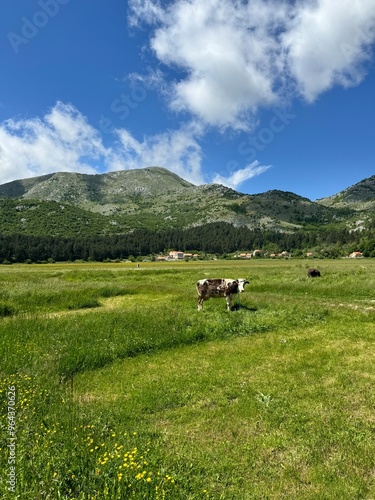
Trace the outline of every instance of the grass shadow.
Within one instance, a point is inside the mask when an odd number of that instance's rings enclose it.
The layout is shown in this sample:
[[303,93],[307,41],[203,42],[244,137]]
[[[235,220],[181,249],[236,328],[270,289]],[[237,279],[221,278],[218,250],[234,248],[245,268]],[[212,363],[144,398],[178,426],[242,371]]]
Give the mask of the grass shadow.
[[248,306],[236,303],[231,307],[231,311],[236,311],[243,310],[252,312],[256,312],[258,309],[255,307],[248,307]]

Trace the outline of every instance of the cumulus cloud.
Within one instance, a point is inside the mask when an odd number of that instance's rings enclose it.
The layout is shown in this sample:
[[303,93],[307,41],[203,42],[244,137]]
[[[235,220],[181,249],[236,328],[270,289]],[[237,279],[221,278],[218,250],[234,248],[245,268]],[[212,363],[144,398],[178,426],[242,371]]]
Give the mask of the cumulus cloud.
[[27,119],[10,119],[0,124],[0,183],[4,183],[12,180],[37,176],[59,171],[89,173],[147,167],[154,165],[166,167],[192,183],[199,184],[204,182],[201,165],[202,159],[202,151],[196,139],[202,132],[201,127],[193,122],[178,130],[144,138],[141,142],[133,137],[130,132],[124,129],[116,129],[114,146],[106,148],[102,142],[100,132],[89,124],[86,118],[72,105],[58,102],[45,116]]
[[117,130],[117,134],[120,141],[120,148],[113,156],[111,162],[111,169],[116,170],[121,163],[126,165],[129,168],[141,168],[149,166],[163,166],[192,183],[197,184],[201,184],[205,182],[201,167],[202,161],[202,150],[195,137],[199,132],[193,124],[179,130],[170,131],[152,136],[144,137],[142,141],[136,140],[127,130],[123,129]]
[[255,14],[254,6],[248,7],[246,18],[238,3],[230,1],[209,0],[205,2],[194,0],[189,2],[179,1],[173,3],[163,10],[155,4],[137,1],[132,3],[134,10],[148,22],[158,21],[150,44],[158,59],[167,65],[186,71],[186,76],[178,81],[172,83],[171,105],[175,110],[191,112],[206,123],[223,127],[228,125],[238,129],[245,128],[250,113],[254,113],[259,105],[268,105],[274,103],[277,97],[268,74],[272,70],[273,62],[270,67],[266,67],[264,55],[269,52],[278,53],[277,41],[265,35],[281,11],[276,2],[271,15],[260,20]]
[[365,63],[370,57],[371,47],[375,40],[375,4],[373,0],[309,0],[298,2],[283,0],[176,0],[172,2],[161,2],[157,0],[129,0],[130,22],[135,27],[143,22],[153,27],[149,45],[159,61],[168,67],[179,70],[177,78],[168,82],[170,87],[170,106],[176,110],[189,112],[207,124],[222,128],[246,129],[252,126],[255,115],[259,107],[273,105],[286,98],[296,94],[311,102],[334,85],[351,86],[361,82],[365,74]]
[[371,0],[354,1],[350,0],[320,0],[316,3],[308,3],[296,12],[295,18],[289,29],[282,37],[282,42],[287,53],[288,63],[291,74],[295,80],[299,91],[307,101],[313,101],[323,92],[336,85],[347,87],[359,84],[365,76],[365,67],[363,63],[371,58],[371,46],[375,40],[375,3]]
[[241,169],[237,170],[227,177],[217,174],[213,180],[214,183],[222,184],[233,189],[237,189],[241,184],[250,179],[263,173],[268,170],[272,166],[268,166],[260,165],[259,161],[255,161]]
[[95,169],[91,166],[91,160],[97,160],[106,153],[98,133],[76,109],[71,105],[58,102],[54,108],[42,118],[24,119],[11,119],[0,124],[0,181],[2,182],[60,171],[66,171],[88,173],[94,173]]

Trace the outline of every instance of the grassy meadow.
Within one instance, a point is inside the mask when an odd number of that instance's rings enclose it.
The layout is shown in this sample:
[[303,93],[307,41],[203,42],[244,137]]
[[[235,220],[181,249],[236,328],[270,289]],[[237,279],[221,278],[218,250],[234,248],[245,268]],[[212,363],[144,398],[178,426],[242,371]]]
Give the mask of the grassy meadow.
[[[163,499],[170,500],[321,499],[375,499],[375,259],[305,260],[258,260],[246,261],[222,261],[142,263],[139,269],[132,263],[19,265],[0,266],[0,489],[3,499]],[[227,312],[224,299],[209,300],[198,313],[195,282],[203,277],[250,278],[250,284],[241,296],[238,310]],[[310,280],[305,273],[310,266],[319,267],[323,277]]]

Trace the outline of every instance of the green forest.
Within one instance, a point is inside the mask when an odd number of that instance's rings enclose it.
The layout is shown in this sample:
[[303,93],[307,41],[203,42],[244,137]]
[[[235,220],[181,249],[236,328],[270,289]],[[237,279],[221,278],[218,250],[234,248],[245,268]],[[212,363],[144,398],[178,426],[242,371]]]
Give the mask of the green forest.
[[375,228],[360,232],[353,232],[343,229],[301,231],[292,233],[277,232],[257,229],[251,230],[245,227],[235,227],[228,223],[219,222],[186,229],[171,229],[157,232],[146,229],[137,230],[127,234],[96,236],[63,237],[59,236],[40,236],[20,234],[10,235],[0,235],[0,262],[5,264],[30,262],[31,263],[58,261],[74,261],[78,260],[93,261],[115,260],[150,257],[166,252],[172,249],[188,252],[198,252],[203,259],[206,254],[213,254],[222,257],[230,257],[236,252],[260,249],[267,254],[287,251],[298,257],[304,256],[306,252],[314,252],[315,256],[323,258],[337,258],[347,255],[353,251],[361,251],[365,257],[375,257]]

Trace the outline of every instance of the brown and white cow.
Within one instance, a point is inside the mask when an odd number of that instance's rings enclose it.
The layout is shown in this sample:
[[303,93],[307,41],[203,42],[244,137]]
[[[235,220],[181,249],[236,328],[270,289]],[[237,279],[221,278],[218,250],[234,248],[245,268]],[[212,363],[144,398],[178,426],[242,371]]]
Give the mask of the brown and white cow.
[[232,297],[237,294],[244,291],[245,284],[250,283],[245,279],[226,279],[219,278],[215,279],[205,279],[199,280],[196,284],[196,288],[198,295],[198,311],[202,310],[203,306],[203,302],[212,297],[225,297],[227,305],[227,309],[230,310]]

